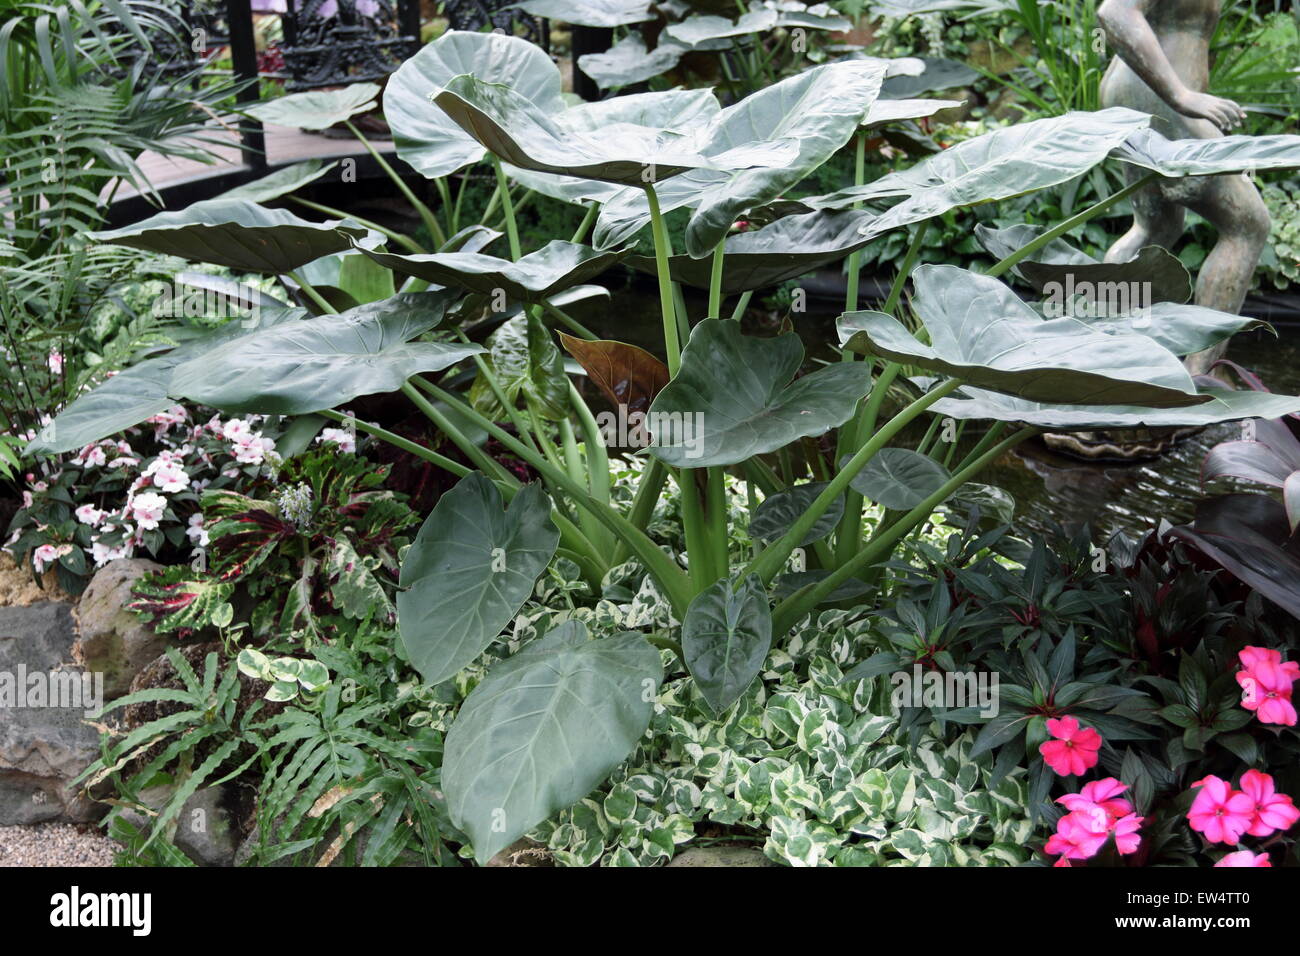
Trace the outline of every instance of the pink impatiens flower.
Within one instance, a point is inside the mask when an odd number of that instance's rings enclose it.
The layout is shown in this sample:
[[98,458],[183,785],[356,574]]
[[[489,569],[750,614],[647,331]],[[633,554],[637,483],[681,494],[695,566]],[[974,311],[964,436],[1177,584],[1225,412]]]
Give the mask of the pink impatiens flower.
[[1076,718],[1068,716],[1046,720],[1047,731],[1056,739],[1047,741],[1040,745],[1039,751],[1046,763],[1058,774],[1064,776],[1081,774],[1097,764],[1099,751],[1102,744],[1102,737],[1094,728],[1081,727]]
[[1214,864],[1214,867],[1273,867],[1267,853],[1254,853],[1248,850],[1243,850],[1230,853]]
[[143,492],[134,496],[127,505],[130,519],[135,520],[140,531],[157,529],[167,507],[167,499],[161,495],[150,492]]
[[1059,856],[1055,866],[1070,866],[1069,861],[1090,858],[1100,851],[1109,836],[1114,835],[1118,852],[1125,855],[1135,852],[1142,841],[1138,831],[1144,819],[1133,812],[1132,804],[1119,796],[1129,788],[1113,776],[1085,784],[1079,793],[1063,795],[1056,800],[1070,811],[1058,821],[1056,833],[1046,842],[1045,853]]
[[1233,790],[1227,782],[1216,776],[1210,775],[1191,785],[1199,790],[1187,815],[1189,824],[1193,830],[1201,833],[1209,842],[1236,845],[1241,836],[1247,832],[1253,824],[1255,815],[1255,804],[1251,797],[1241,791]]
[[1279,651],[1249,645],[1238,654],[1243,669],[1237,672],[1236,679],[1242,689],[1242,707],[1255,713],[1261,723],[1295,726],[1297,722],[1297,713],[1292,702],[1293,683],[1300,678],[1300,663],[1292,661],[1283,662]]
[[1253,836],[1268,836],[1277,831],[1286,831],[1300,819],[1300,809],[1296,808],[1290,796],[1276,793],[1273,777],[1252,768],[1241,777],[1241,792],[1253,802],[1255,811],[1250,826],[1245,832]]

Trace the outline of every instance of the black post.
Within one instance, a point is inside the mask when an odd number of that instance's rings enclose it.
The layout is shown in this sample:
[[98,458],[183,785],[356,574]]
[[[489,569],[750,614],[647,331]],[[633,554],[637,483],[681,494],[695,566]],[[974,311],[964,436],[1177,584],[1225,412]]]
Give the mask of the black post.
[[[257,58],[250,0],[227,0],[227,15],[233,72],[237,78],[252,81],[235,97],[239,103],[255,102],[259,99]],[[240,135],[246,163],[256,170],[264,170],[267,166],[264,131],[261,122],[251,119],[240,119]]]
[[593,80],[580,70],[578,63],[580,56],[592,53],[602,53],[609,49],[613,41],[613,30],[609,28],[595,28],[574,25],[571,29],[571,47],[573,86],[574,93],[589,102],[601,99],[601,93]]

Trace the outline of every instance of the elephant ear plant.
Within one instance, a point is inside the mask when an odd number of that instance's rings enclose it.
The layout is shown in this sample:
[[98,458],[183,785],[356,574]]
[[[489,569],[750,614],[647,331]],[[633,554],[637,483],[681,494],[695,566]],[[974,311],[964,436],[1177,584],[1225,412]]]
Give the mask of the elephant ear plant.
[[[1194,424],[1300,411],[1300,398],[1198,388],[1178,360],[1238,331],[1248,320],[1166,301],[1156,322],[1141,311],[1046,319],[997,278],[1136,188],[1130,187],[1012,250],[985,275],[947,266],[915,269],[915,318],[898,308],[929,217],[1060,183],[1089,170],[1150,122],[1146,115],[1120,109],[1046,120],[982,136],[878,181],[809,203],[751,234],[729,236],[732,220],[775,201],[854,139],[859,150],[887,66],[875,60],[820,65],[724,108],[707,91],[655,93],[567,108],[551,63],[520,39],[452,32],[425,48],[394,76],[384,97],[400,154],[450,196],[444,176],[487,158],[510,247],[507,258],[451,243],[430,254],[351,222],[312,223],[238,199],[194,205],[98,238],[281,275],[319,315],[282,309],[271,323],[223,330],[145,363],[79,399],[38,439],[37,449],[64,452],[141,420],[164,398],[183,398],[239,413],[316,414],[355,426],[461,477],[429,513],[403,560],[396,614],[404,652],[428,683],[450,680],[500,637],[553,559],[572,560],[595,596],[610,569],[631,558],[641,564],[678,623],[670,630],[595,634],[566,618],[497,666],[472,690],[447,736],[442,785],[453,822],[469,835],[480,862],[590,791],[628,755],[648,725],[664,673],[690,674],[713,713],[724,716],[759,674],[769,653],[823,601],[867,594],[898,542],[988,464],[1040,428]],[[844,359],[802,375],[805,354],[796,334],[747,336],[736,319],[755,288],[848,256],[852,286],[839,327]],[[626,255],[623,242],[648,224],[658,279],[665,362],[627,343],[595,339],[555,302]],[[564,371],[553,324],[565,326],[561,341],[651,443],[631,507],[613,507],[603,431]],[[472,469],[339,409],[361,395],[399,391],[474,463]],[[395,294],[336,312],[306,277],[314,260],[354,252],[392,275]],[[580,234],[524,256],[512,214],[520,189],[519,185],[588,207]],[[880,310],[857,310],[855,253],[885,230],[912,227],[909,251]],[[891,445],[903,429],[928,416],[993,419],[993,427],[960,459]],[[754,508],[754,553],[729,549],[726,481],[744,481]],[[685,553],[672,553],[646,531],[669,478],[678,488]],[[463,303],[486,295],[519,304],[485,347],[472,341]],[[836,465],[805,480],[790,466],[792,445],[835,432]],[[485,435],[530,466],[541,480],[526,485],[483,450]],[[686,255],[674,254],[664,222],[665,207],[686,210]],[[676,283],[708,288],[707,314],[688,316]],[[1248,145],[1214,159],[1206,173],[1256,163]],[[1148,136],[1134,154],[1148,167],[1167,161]],[[913,396],[892,418],[883,413],[891,385]],[[865,499],[885,506],[885,519],[864,535]],[[734,313],[722,311],[727,295],[742,297]],[[1300,167],[1296,137],[1284,145]],[[784,577],[799,549],[798,576]],[[594,222],[594,247],[581,243]]]

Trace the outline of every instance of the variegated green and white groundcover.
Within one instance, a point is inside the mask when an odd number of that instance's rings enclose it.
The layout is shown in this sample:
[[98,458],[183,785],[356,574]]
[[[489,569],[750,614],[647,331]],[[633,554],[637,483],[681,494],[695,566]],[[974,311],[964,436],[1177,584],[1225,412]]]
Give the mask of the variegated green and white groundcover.
[[[657,695],[649,729],[630,755],[599,788],[536,827],[528,836],[546,846],[559,866],[659,866],[690,847],[720,842],[697,834],[717,823],[722,842],[749,845],[779,864],[795,866],[963,865],[990,866],[1024,864],[1048,833],[1044,821],[1029,822],[1026,772],[1020,768],[989,789],[990,756],[969,760],[973,731],[948,744],[926,733],[914,749],[894,738],[899,722],[879,681],[842,681],[845,670],[874,651],[869,625],[855,611],[826,611],[770,654],[760,678],[719,720],[692,679],[666,681]],[[604,581],[603,598],[590,608],[566,598],[584,589],[576,566],[562,559],[555,562],[502,641],[456,675],[457,698],[464,698],[489,670],[565,620],[580,621],[597,634],[636,629],[668,629],[674,622],[670,605],[634,561],[613,569]],[[938,514],[924,537],[940,545],[953,530]],[[652,524],[670,526],[677,497],[672,495],[657,508]],[[460,700],[435,707],[434,725],[451,726]],[[615,496],[635,488],[632,472],[616,476]],[[741,495],[733,493],[728,505],[738,512],[744,507]]]

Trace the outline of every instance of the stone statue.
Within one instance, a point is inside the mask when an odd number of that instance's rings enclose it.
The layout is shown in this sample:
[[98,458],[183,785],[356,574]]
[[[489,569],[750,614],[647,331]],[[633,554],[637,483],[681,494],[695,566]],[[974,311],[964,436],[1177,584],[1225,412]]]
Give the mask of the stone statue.
[[[1172,139],[1217,137],[1241,125],[1246,114],[1235,102],[1208,94],[1209,44],[1219,18],[1220,0],[1104,0],[1096,14],[1115,55],[1101,82],[1100,93],[1103,106],[1122,106],[1153,114],[1155,130]],[[1240,310],[1271,227],[1268,212],[1254,184],[1241,174],[1160,179],[1133,194],[1134,220],[1131,229],[1108,250],[1106,261],[1122,261],[1132,257],[1144,246],[1153,244],[1168,248],[1183,234],[1185,209],[1192,209],[1217,228],[1218,240],[1200,268],[1195,291],[1195,304],[1234,314]],[[1187,358],[1188,370],[1201,374],[1224,352],[1225,344]],[[1146,172],[1133,166],[1128,172],[1131,181]]]

